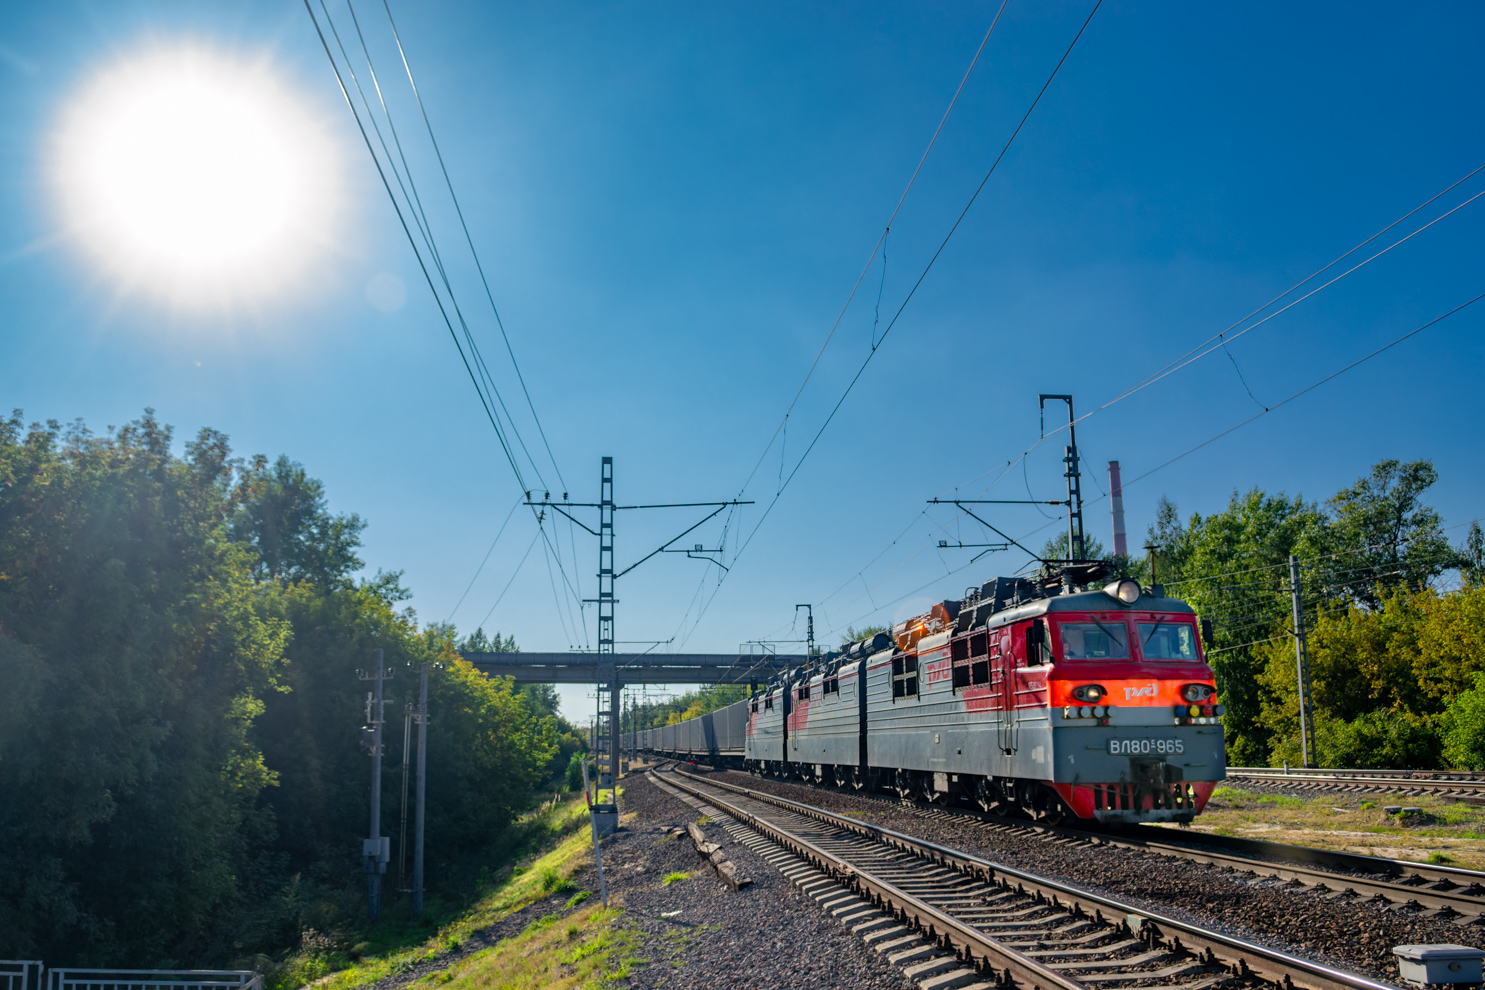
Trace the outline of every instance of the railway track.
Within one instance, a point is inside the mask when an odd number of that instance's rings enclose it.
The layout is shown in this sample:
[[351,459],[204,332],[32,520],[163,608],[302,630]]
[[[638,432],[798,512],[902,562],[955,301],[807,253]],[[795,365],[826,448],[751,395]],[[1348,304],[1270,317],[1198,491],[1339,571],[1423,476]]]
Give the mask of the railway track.
[[[1438,864],[1429,864],[1264,841],[1147,826],[1130,826],[1116,832],[1097,832],[1039,824],[966,809],[916,802],[908,806],[925,818],[953,821],[994,832],[1034,835],[1069,844],[1131,848],[1231,869],[1257,876],[1270,876],[1309,887],[1318,896],[1349,903],[1367,903],[1376,908],[1405,910],[1425,917],[1485,928],[1485,872]],[[899,799],[882,799],[885,803],[900,805]]]
[[1035,987],[1062,990],[1138,985],[1143,990],[1204,990],[1209,987],[1274,985],[1311,990],[1393,990],[1390,985],[1148,911],[1067,885],[765,792],[677,771],[655,777],[730,817],[729,831],[774,861],[819,901],[929,990]]
[[1228,767],[1227,780],[1260,789],[1306,792],[1389,793],[1413,796],[1437,796],[1474,804],[1485,804],[1485,773],[1453,771],[1413,771],[1324,769]]
[[1321,897],[1352,903],[1367,903],[1376,908],[1405,910],[1423,917],[1485,927],[1485,873],[1453,867],[1439,866],[1238,838],[1223,851],[1226,837],[1195,833],[1188,837],[1160,828],[1138,827],[1111,834],[1043,826],[988,816],[976,816],[991,831],[1012,831],[1056,837],[1091,846],[1102,845],[1138,849],[1256,875],[1272,876],[1308,887]]

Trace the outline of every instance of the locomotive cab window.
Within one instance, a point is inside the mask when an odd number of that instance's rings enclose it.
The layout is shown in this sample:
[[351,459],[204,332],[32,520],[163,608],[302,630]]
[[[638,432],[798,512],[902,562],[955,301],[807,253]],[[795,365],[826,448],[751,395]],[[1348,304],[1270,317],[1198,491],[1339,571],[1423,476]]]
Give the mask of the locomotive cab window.
[[1160,620],[1154,622],[1136,622],[1143,657],[1148,660],[1172,660],[1196,662],[1198,659],[1194,627],[1186,623]]
[[906,656],[900,655],[892,657],[892,672],[893,694],[894,699],[904,697],[918,697],[918,658],[914,656]]
[[1064,658],[1068,660],[1126,660],[1130,658],[1127,628],[1122,619],[1111,618],[1104,620],[1095,620],[1087,622],[1064,622],[1059,625]]

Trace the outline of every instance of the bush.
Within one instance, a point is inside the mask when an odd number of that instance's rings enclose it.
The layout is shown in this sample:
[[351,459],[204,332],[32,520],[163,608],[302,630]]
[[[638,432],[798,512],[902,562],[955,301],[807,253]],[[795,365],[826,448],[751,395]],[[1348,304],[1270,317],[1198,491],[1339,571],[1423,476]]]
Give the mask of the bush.
[[1444,742],[1435,719],[1406,713],[1378,710],[1366,713],[1348,722],[1337,720],[1317,720],[1317,746],[1323,766],[1386,769],[1434,769],[1442,767]]
[[580,751],[573,753],[569,760],[566,771],[565,783],[568,790],[574,792],[582,789],[583,781],[582,764],[587,755]]
[[1473,688],[1461,692],[1451,700],[1441,720],[1443,735],[1443,757],[1451,767],[1473,770],[1485,769],[1485,674],[1475,673]]

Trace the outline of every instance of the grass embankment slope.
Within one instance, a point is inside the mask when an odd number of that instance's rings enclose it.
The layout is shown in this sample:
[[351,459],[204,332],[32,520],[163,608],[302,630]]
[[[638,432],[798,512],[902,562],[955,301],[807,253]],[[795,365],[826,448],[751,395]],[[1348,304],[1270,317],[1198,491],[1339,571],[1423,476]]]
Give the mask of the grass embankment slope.
[[[1485,869],[1485,808],[1424,796],[1334,794],[1304,797],[1260,793],[1232,787],[1219,787],[1192,827],[1199,831],[1398,859],[1449,864],[1474,869]],[[1386,814],[1384,807],[1400,806],[1421,808],[1421,814],[1403,816]]]
[[[638,958],[639,936],[622,924],[622,910],[613,903],[605,910],[595,891],[581,890],[572,878],[590,868],[594,857],[586,807],[580,797],[549,813],[552,839],[548,848],[493,887],[470,908],[435,924],[436,933],[407,928],[397,944],[397,932],[386,933],[391,946],[378,953],[351,950],[359,959],[345,953],[307,948],[290,960],[270,982],[278,990],[291,990],[311,983],[318,990],[352,990],[403,975],[408,983],[455,988],[537,988],[563,990],[623,979]],[[552,910],[511,931],[493,945],[469,952],[479,933],[542,901],[551,901]]]

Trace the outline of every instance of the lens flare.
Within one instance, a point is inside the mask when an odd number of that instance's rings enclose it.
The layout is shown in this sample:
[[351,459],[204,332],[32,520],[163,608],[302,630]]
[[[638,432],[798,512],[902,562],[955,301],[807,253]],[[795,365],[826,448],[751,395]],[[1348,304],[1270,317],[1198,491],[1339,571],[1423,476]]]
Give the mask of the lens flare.
[[192,47],[157,51],[113,65],[90,80],[66,112],[56,135],[53,177],[70,233],[111,280],[125,290],[143,292],[173,304],[194,307],[265,301],[303,284],[329,246],[338,208],[336,150],[318,122],[284,87],[265,62],[250,62]]

